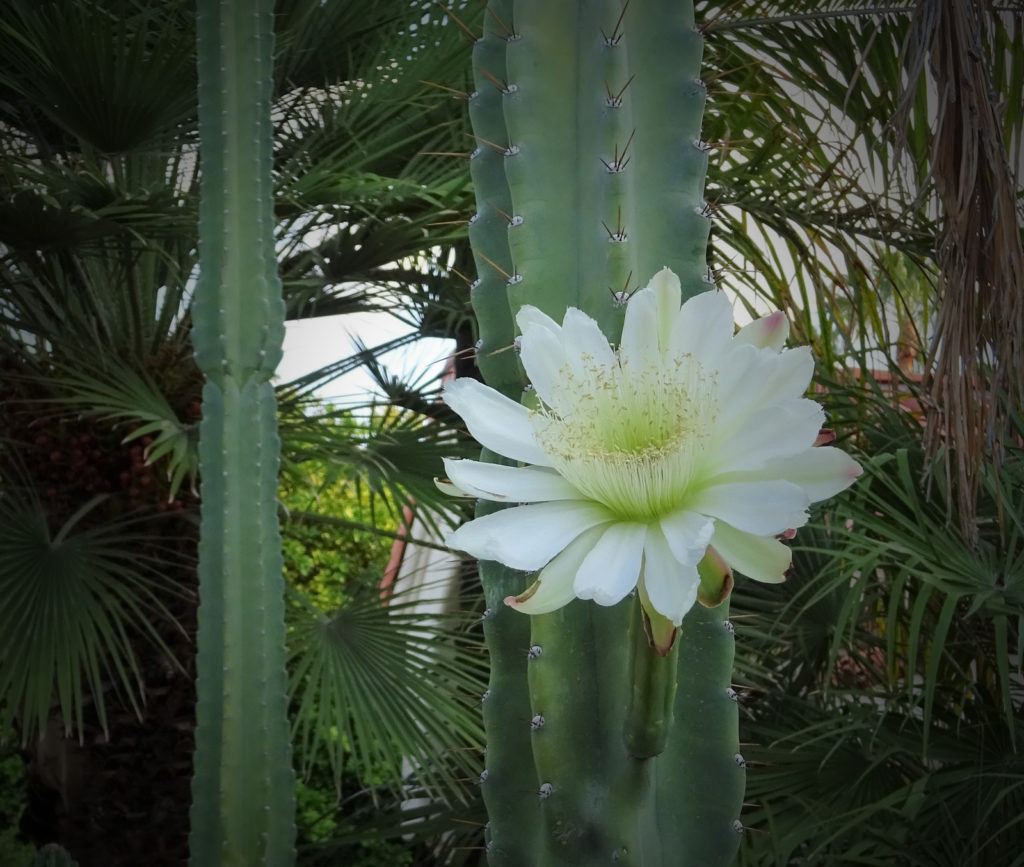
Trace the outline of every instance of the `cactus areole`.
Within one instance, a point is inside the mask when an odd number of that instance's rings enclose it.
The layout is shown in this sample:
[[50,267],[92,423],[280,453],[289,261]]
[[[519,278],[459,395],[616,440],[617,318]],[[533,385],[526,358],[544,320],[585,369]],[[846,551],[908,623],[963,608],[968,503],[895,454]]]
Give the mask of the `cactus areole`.
[[472,379],[460,379],[448,384],[443,397],[484,447],[522,463],[513,467],[468,460],[445,460],[453,487],[473,497],[518,505],[472,520],[448,536],[450,547],[538,575],[520,595],[507,597],[506,604],[526,614],[549,613],[580,597],[611,607],[637,588],[655,646],[665,653],[684,617],[698,599],[711,606],[727,596],[732,569],[761,582],[781,582],[791,562],[790,550],[776,537],[807,522],[809,504],[846,489],[861,472],[858,463],[835,447],[815,447],[825,418],[820,405],[804,397],[814,369],[809,348],[783,349],[789,326],[781,312],[753,322],[735,333],[731,305],[723,292],[711,290],[682,303],[679,279],[665,268],[628,300],[621,344],[614,349],[593,319],[569,307],[561,325],[531,305],[518,311],[520,359],[533,387],[532,407],[518,403]]

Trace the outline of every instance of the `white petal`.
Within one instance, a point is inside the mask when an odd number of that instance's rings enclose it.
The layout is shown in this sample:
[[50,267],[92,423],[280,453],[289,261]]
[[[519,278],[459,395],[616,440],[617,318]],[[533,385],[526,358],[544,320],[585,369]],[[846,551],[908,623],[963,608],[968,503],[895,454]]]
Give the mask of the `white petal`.
[[[733,433],[714,443],[708,458],[708,464],[715,474],[760,469],[770,460],[798,454],[812,446],[825,420],[824,412],[820,405],[812,401],[800,398],[765,407],[757,412]],[[716,425],[715,436],[720,435]]]
[[618,603],[635,587],[639,578],[646,533],[646,525],[631,523],[615,523],[608,527],[581,563],[574,580],[575,593],[581,599],[592,599],[600,605],[609,606]]
[[755,535],[738,530],[724,522],[718,522],[711,542],[712,546],[732,568],[751,579],[767,583],[780,583],[785,580],[785,573],[792,563],[792,554],[789,548],[775,538]]
[[781,351],[789,334],[789,322],[785,314],[780,311],[776,311],[769,315],[758,319],[740,329],[733,339],[735,343],[748,343],[759,348],[769,348],[777,351]]
[[692,297],[683,304],[673,325],[670,340],[671,351],[675,355],[690,354],[706,367],[716,367],[719,358],[733,337],[734,324],[731,304],[723,291],[711,290]]
[[580,371],[591,371],[594,367],[605,368],[611,367],[615,362],[614,353],[606,337],[595,320],[579,309],[570,307],[565,314],[561,333],[567,361],[573,363],[575,358],[580,360]]
[[679,562],[673,554],[665,537],[658,525],[653,524],[648,527],[644,548],[643,579],[647,595],[655,610],[673,622],[676,627],[680,626],[683,618],[696,601],[700,580],[695,564]]
[[565,395],[566,359],[563,345],[559,335],[545,328],[537,327],[524,332],[521,342],[520,359],[533,387],[542,401],[559,413],[564,413],[572,406],[571,399]]
[[473,496],[500,502],[525,503],[558,500],[578,500],[583,498],[579,492],[554,470],[532,467],[511,467],[492,463],[445,458],[444,463],[448,477],[460,490]]
[[556,335],[560,333],[561,327],[557,322],[538,308],[531,305],[524,305],[516,315],[516,321],[520,330],[524,335],[534,328],[541,328],[550,331]]
[[529,410],[493,389],[471,378],[460,378],[446,384],[442,395],[444,402],[463,419],[470,433],[482,445],[497,453],[513,459],[541,466],[551,466],[550,461],[535,439],[533,428],[529,420]]
[[634,365],[645,365],[656,361],[663,352],[669,351],[673,324],[680,313],[681,289],[678,276],[668,268],[662,268],[651,280],[648,286],[633,295],[629,300],[626,311],[621,346],[622,354]]
[[674,557],[680,562],[696,565],[704,555],[705,550],[710,541],[714,526],[714,521],[705,515],[692,511],[680,511],[661,518],[660,528]]
[[464,551],[480,559],[495,560],[513,568],[529,571],[540,569],[582,533],[590,528],[612,520],[612,516],[599,505],[575,501],[555,501],[538,503],[510,508],[472,520],[447,536],[446,544],[453,549]]
[[543,614],[559,609],[577,597],[573,585],[577,571],[599,536],[606,530],[603,526],[598,526],[583,533],[549,563],[538,575],[531,595],[521,602],[517,602],[515,597],[509,597],[504,600],[506,604],[518,611],[528,614]]
[[635,293],[628,301],[625,316],[620,347],[620,358],[632,371],[639,372],[654,365],[661,363],[661,354],[656,337],[660,326],[658,305],[656,295],[647,288]]
[[720,519],[740,530],[759,535],[774,535],[803,525],[807,519],[806,509],[809,504],[808,497],[800,487],[787,481],[770,481],[734,482],[715,485],[701,490],[688,505],[689,509]]
[[813,376],[814,360],[809,347],[800,347],[777,354],[770,350],[756,350],[751,354],[752,347],[739,344],[732,346],[720,373],[718,398],[721,409],[718,424],[723,433],[731,433],[746,423],[756,413],[769,405],[802,398]]
[[840,449],[829,447],[818,447],[808,449],[796,455],[769,461],[759,470],[733,474],[732,477],[718,477],[722,481],[745,480],[749,481],[783,479],[801,487],[812,502],[828,499],[848,487],[861,475],[862,469],[856,461]]

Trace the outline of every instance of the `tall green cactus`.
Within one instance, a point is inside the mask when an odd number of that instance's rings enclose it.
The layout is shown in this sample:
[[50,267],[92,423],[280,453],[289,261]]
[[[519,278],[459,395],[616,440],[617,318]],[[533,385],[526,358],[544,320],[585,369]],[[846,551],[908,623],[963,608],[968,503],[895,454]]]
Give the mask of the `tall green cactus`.
[[279,452],[274,391],[269,380],[280,358],[284,329],[284,310],[274,251],[271,173],[271,123],[273,0],[199,0],[197,25],[202,192],[200,210],[200,270],[193,307],[195,357],[205,375],[200,443],[202,506],[197,675],[197,720],[191,817],[191,863],[197,867],[287,865],[294,861],[294,781],[287,723],[282,560],[276,501]]
[[[624,299],[666,265],[680,276],[685,298],[707,289],[706,250],[710,226],[703,200],[707,155],[699,135],[706,92],[699,75],[703,39],[694,26],[692,3],[678,0],[493,0],[474,51],[475,87],[469,106],[477,143],[471,164],[479,206],[470,228],[479,277],[471,296],[480,326],[479,366],[490,385],[518,399],[526,379],[507,349],[515,336],[514,312],[529,303],[560,321],[568,306],[580,308],[596,320],[613,343],[621,332]],[[503,596],[523,591],[523,577],[487,561],[481,565],[488,607],[484,625],[492,660],[492,677],[484,708],[488,745],[482,789],[490,814],[486,848],[493,867],[620,864],[700,867],[729,864],[738,846],[744,773],[738,750],[737,711],[730,682],[734,646],[725,604],[713,609],[694,606],[669,657],[662,659],[648,646],[633,599],[607,609],[580,600],[550,614],[526,617],[500,604]]]

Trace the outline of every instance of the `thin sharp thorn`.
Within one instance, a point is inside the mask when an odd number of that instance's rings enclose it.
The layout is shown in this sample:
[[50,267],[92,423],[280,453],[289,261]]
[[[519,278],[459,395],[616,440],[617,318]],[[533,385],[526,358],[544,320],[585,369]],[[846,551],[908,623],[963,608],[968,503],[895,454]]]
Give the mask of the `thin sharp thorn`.
[[610,37],[604,34],[602,29],[602,34],[609,45],[616,45],[621,39],[623,34],[619,32],[622,23],[627,10],[630,4],[631,0],[626,0],[623,6],[614,28]]
[[462,274],[459,270],[453,267],[450,267],[449,270],[460,278],[468,284],[466,285],[472,285],[473,281],[469,279],[466,275]]
[[632,141],[635,134],[635,127],[630,135],[622,152],[622,158],[625,158]]
[[493,10],[489,3],[485,9],[488,13],[504,32],[507,38],[517,35],[513,31],[509,29],[501,19]]
[[511,280],[512,276],[495,262],[479,251],[476,251],[478,255],[506,278],[506,280]]
[[468,158],[471,154],[471,152],[419,152],[419,155],[429,155],[444,156],[464,158]]
[[427,80],[420,80],[420,83],[442,90],[449,92],[463,99],[469,99],[470,95],[470,92],[454,88],[431,81]]
[[512,216],[508,214],[496,205],[491,202],[487,202],[487,204],[504,217],[506,221],[510,224],[512,223]]
[[442,9],[459,27],[470,39],[472,42],[476,42],[477,38],[467,26],[446,6],[442,3],[438,2],[435,4]]
[[474,139],[492,148],[502,154],[505,154],[509,147],[508,145],[502,146],[481,137],[473,135]]
[[499,89],[503,93],[508,90],[508,82],[498,78],[491,73],[484,67],[480,65],[479,71]]

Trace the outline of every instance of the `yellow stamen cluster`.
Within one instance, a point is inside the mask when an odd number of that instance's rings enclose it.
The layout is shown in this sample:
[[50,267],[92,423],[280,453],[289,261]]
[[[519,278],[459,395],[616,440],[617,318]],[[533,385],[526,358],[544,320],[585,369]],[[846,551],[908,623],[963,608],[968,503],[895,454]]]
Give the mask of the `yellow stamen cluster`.
[[633,521],[651,520],[683,507],[689,487],[700,472],[702,454],[706,449],[717,410],[716,390],[713,378],[690,356],[662,360],[660,365],[632,366],[623,358],[610,367],[591,363],[579,372],[567,365],[561,372],[561,415],[544,406],[531,417],[536,437],[555,468],[584,495],[606,506],[617,518]]

